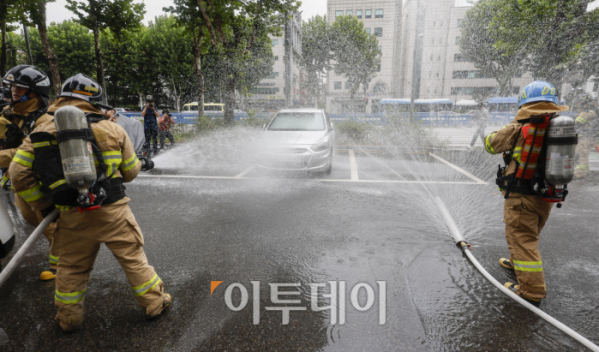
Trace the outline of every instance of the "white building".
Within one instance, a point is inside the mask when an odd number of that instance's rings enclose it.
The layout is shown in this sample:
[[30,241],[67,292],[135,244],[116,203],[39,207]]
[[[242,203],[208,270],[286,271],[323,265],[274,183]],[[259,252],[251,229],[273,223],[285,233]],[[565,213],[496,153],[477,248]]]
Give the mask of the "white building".
[[[462,99],[472,99],[472,95],[476,90],[485,91],[491,96],[498,95],[498,85],[495,79],[491,77],[483,77],[477,69],[461,55],[459,46],[461,22],[472,5],[470,0],[404,0],[402,26],[401,83],[399,93],[399,97],[411,97],[414,88],[415,98],[448,98],[455,102]],[[521,88],[532,82],[534,78],[529,74],[514,76],[512,82],[513,90],[512,95],[517,96]],[[422,55],[414,55],[417,44],[417,37],[421,33]],[[422,27],[418,30],[419,19]]]
[[[327,7],[327,20],[332,24],[337,16],[346,15],[353,15],[363,22],[366,32],[377,36],[382,53],[381,64],[378,72],[367,88],[368,106],[360,106],[359,110],[370,112],[374,103],[374,110],[378,109],[377,103],[380,99],[392,97],[397,95],[399,80],[399,72],[400,44],[397,40],[401,29],[401,0],[328,0]],[[327,80],[328,85],[327,110],[333,113],[351,111],[356,104],[362,104],[366,102],[363,95],[363,87],[359,88],[354,98],[353,107],[349,103],[349,84],[344,77],[336,75],[334,71],[330,71]]]
[[246,104],[255,106],[261,109],[275,109],[288,105],[286,99],[286,47],[285,42],[286,36],[285,31],[288,30],[289,35],[294,57],[291,61],[291,100],[297,103],[300,98],[300,70],[298,57],[301,55],[301,16],[299,13],[294,15],[289,24],[283,30],[283,35],[278,37],[270,36],[272,43],[272,47],[274,59],[273,71],[270,76],[264,79],[255,87],[250,91],[251,96],[246,99]]
[[[483,77],[474,65],[461,56],[459,46],[461,22],[473,2],[468,0],[328,0],[328,19],[331,24],[336,16],[352,14],[363,22],[366,31],[377,36],[382,52],[382,57],[380,71],[369,85],[367,93],[369,100],[365,112],[379,112],[377,102],[383,98],[410,98],[414,92],[415,99],[430,99],[439,98],[450,99],[455,102],[462,99],[472,100],[474,91],[487,91],[490,96],[498,95],[498,84],[494,78]],[[345,79],[330,72],[328,78],[328,91],[327,108],[330,113],[348,112],[349,88]],[[513,77],[513,95],[533,80],[529,73]],[[360,88],[354,100],[365,101]],[[416,52],[416,48],[421,48],[421,52]],[[421,42],[417,43],[417,36]]]

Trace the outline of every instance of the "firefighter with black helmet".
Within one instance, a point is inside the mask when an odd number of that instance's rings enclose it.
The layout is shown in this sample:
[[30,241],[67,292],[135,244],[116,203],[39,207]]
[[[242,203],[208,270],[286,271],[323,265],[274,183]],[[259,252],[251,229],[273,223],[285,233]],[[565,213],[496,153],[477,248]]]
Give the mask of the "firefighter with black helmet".
[[518,284],[508,282],[503,285],[536,306],[546,297],[546,286],[543,271],[543,262],[538,247],[540,234],[551,212],[553,205],[564,200],[567,193],[567,183],[572,180],[574,155],[577,141],[574,119],[564,116],[558,117],[557,113],[568,110],[567,106],[558,106],[557,89],[547,82],[535,81],[524,88],[519,99],[519,109],[514,120],[500,130],[493,132],[484,139],[487,152],[494,154],[502,153],[507,166],[499,168],[496,182],[505,198],[504,207],[504,221],[506,229],[506,238],[511,258],[501,258],[498,264],[515,272]]
[[81,329],[83,317],[83,304],[91,271],[102,242],[109,248],[124,270],[136,298],[147,318],[156,318],[171,304],[172,297],[163,291],[162,280],[148,263],[143,247],[144,241],[141,231],[129,206],[123,183],[132,181],[137,175],[141,166],[128,135],[122,127],[105,119],[101,108],[111,108],[102,104],[102,89],[98,83],[83,74],[78,74],[65,81],[60,97],[48,110],[49,121],[37,127],[23,142],[10,166],[11,179],[15,192],[29,194],[28,201],[33,208],[47,214],[56,207],[61,211],[57,227],[61,233],[60,258],[56,280],[55,305],[59,308],[55,319],[66,333]]
[[[37,126],[49,120],[43,116],[47,110],[50,87],[50,80],[44,72],[33,66],[27,65],[18,65],[9,70],[3,79],[4,89],[4,95],[10,98],[10,102],[2,111],[0,119],[0,142],[2,146],[0,152],[0,167],[3,171],[1,185],[7,190],[9,186],[9,175],[7,169],[23,139]],[[52,223],[43,233],[50,243],[49,264],[49,270],[43,271],[40,275],[41,280],[55,279],[58,259],[57,249],[59,235],[56,229],[56,223]],[[32,209],[21,195],[15,193],[15,202],[25,220],[33,226],[38,226],[43,217]]]

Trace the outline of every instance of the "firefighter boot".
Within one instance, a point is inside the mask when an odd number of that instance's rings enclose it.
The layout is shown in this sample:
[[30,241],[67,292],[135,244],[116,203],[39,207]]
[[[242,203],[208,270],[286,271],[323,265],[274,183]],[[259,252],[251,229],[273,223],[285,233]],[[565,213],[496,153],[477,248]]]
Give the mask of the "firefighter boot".
[[503,267],[512,270],[514,270],[514,268],[512,264],[511,263],[509,258],[500,258],[499,260],[499,264]]
[[[522,295],[517,295],[522,298],[529,303],[536,307],[540,307],[541,299],[533,298],[529,298]],[[511,291],[517,294],[517,290],[519,286],[511,282],[507,282],[503,285]]]
[[56,269],[50,269],[46,271],[43,271],[40,275],[40,280],[46,281],[48,280],[52,280],[56,278]]
[[172,296],[168,293],[164,293],[164,300],[163,302],[161,311],[159,313],[152,315],[146,315],[146,318],[150,320],[153,319],[157,318],[159,316],[171,305],[172,301]]

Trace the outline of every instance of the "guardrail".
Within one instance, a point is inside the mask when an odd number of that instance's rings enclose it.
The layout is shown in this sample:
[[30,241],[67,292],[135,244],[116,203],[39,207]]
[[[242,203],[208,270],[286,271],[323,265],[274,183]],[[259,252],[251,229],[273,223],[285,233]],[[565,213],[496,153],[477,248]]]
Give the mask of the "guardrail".
[[[443,126],[459,126],[470,125],[473,123],[471,114],[460,114],[452,112],[428,113],[419,112],[415,114],[416,119],[422,122],[426,125]],[[367,113],[345,113],[341,114],[328,114],[333,122],[348,121],[354,121],[365,122],[377,125],[387,125],[390,119],[383,113],[365,114]],[[514,119],[516,113],[510,112],[492,112],[489,124],[494,125],[505,125]],[[176,123],[195,124],[198,112],[184,112],[182,113],[171,113]],[[272,117],[274,113],[265,112],[256,114],[255,118],[267,121]],[[245,113],[234,113],[234,121],[241,121],[249,118],[249,114]],[[143,119],[140,112],[132,113],[119,113],[122,115],[135,118],[139,120]],[[224,113],[206,112],[205,115],[209,116],[213,119],[223,118]],[[393,116],[393,118],[409,118],[410,113],[400,113]],[[575,114],[571,112],[569,115]]]

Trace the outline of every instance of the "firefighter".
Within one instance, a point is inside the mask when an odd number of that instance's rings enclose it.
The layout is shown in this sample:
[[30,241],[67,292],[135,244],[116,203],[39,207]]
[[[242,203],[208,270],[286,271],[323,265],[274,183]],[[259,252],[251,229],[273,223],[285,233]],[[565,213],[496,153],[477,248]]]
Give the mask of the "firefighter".
[[[33,66],[25,65],[19,65],[9,70],[2,82],[10,87],[6,93],[10,94],[11,100],[10,105],[5,107],[0,118],[0,136],[2,147],[0,151],[0,167],[3,171],[3,176],[1,184],[7,190],[9,177],[7,170],[11,161],[22,141],[35,127],[50,120],[43,116],[47,110],[50,87],[50,80],[45,73]],[[59,236],[56,230],[56,223],[52,223],[43,233],[50,243],[49,262],[49,270],[43,271],[40,275],[40,280],[51,280],[55,278],[58,260],[58,256],[55,249]],[[15,202],[25,220],[36,228],[43,218],[33,210],[19,194],[15,193]]]
[[580,112],[576,119],[577,131],[579,135],[579,142],[576,149],[577,163],[575,173],[576,179],[583,179],[587,177],[589,170],[589,152],[594,146],[594,137],[598,127],[599,122],[597,116],[597,102],[588,94],[580,98]]
[[[520,174],[521,168],[524,167],[523,178],[527,175],[532,178],[542,176],[545,170],[544,159],[544,148],[536,147],[544,139],[544,132],[539,125],[532,126],[531,117],[546,114],[553,116],[558,112],[568,110],[568,106],[558,106],[557,90],[551,84],[541,81],[535,81],[524,88],[519,98],[519,109],[514,120],[500,130],[493,132],[485,138],[485,149],[492,154],[504,153],[506,166],[498,172],[497,183],[505,198],[504,209],[504,221],[506,228],[506,238],[511,258],[501,258],[498,264],[515,272],[518,284],[507,282],[504,286],[537,306],[546,295],[546,288],[543,271],[543,263],[538,248],[540,234],[549,216],[554,203],[545,200],[535,192],[530,180],[517,178]],[[537,140],[529,145],[524,145],[530,129],[538,131]],[[525,156],[530,162],[520,163]],[[527,154],[523,155],[523,146]]]
[[[14,189],[21,194],[28,194],[28,202],[35,209],[47,214],[55,207],[61,211],[58,226],[61,233],[60,258],[56,280],[55,305],[59,308],[55,319],[66,333],[81,329],[83,317],[83,302],[86,294],[88,281],[97,255],[102,242],[109,248],[124,270],[136,299],[149,319],[157,317],[170,305],[172,297],[163,291],[163,282],[148,262],[143,249],[144,238],[128,203],[131,199],[125,196],[123,182],[131,182],[137,175],[141,167],[127,133],[120,126],[105,119],[101,109],[102,90],[98,83],[84,74],[76,74],[64,83],[60,97],[48,110],[48,116],[51,120],[37,127],[24,141],[14,158],[9,170]],[[89,189],[85,188],[83,194],[71,185],[69,167],[85,168],[85,162],[73,161],[74,155],[61,156],[72,140],[87,141],[85,150],[89,149],[89,162],[97,164],[94,171],[88,162],[89,172],[97,178]],[[57,121],[62,119],[61,107],[63,111],[78,111],[81,117],[74,116],[70,123],[86,122],[85,129],[69,129],[57,131]]]

